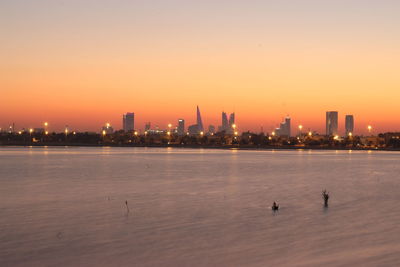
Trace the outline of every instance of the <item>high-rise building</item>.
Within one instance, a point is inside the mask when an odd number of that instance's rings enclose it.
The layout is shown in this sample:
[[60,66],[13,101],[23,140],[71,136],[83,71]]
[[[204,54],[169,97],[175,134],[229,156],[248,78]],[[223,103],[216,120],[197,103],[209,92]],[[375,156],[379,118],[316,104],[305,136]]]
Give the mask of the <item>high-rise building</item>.
[[[103,136],[105,134],[112,134],[114,131],[113,127],[109,124],[111,123],[106,123],[106,125],[102,127],[102,132]],[[68,126],[66,126],[65,131],[66,133],[70,131],[69,130]]]
[[201,116],[200,111],[198,105],[197,108],[197,123],[198,131],[200,132],[204,132],[204,129]]
[[276,134],[280,136],[283,136],[290,137],[291,133],[291,119],[290,117],[286,117],[283,122],[280,123],[280,127],[276,129]]
[[334,136],[338,135],[338,112],[336,111],[327,111],[326,114],[326,135],[329,136]]
[[151,128],[151,124],[152,123],[148,122],[146,123],[145,124],[145,131],[149,131]]
[[353,134],[354,132],[354,119],[353,115],[346,115],[345,118],[345,133],[347,137],[350,133]]
[[221,130],[226,132],[228,130],[229,126],[227,114],[224,112],[222,112],[222,121]]
[[185,125],[184,127],[185,121],[183,119],[179,119],[178,121],[177,134],[180,135],[184,135],[185,133]]
[[197,123],[188,127],[188,132],[193,135],[196,134],[204,133],[204,129],[200,112],[198,105],[197,107]]
[[129,112],[123,115],[123,128],[124,132],[129,132],[134,130],[134,113],[131,113]]
[[231,134],[233,133],[233,126],[235,123],[235,113],[231,113],[229,116],[229,121],[228,118],[227,113],[223,111],[222,114],[222,120],[221,124],[223,124],[219,127],[220,131],[224,131]]
[[199,129],[197,124],[193,124],[195,125],[191,125],[188,127],[188,131],[190,135],[196,135],[200,133]]
[[235,123],[235,113],[231,113],[229,117],[229,125],[231,129],[232,127]]
[[291,129],[291,121],[290,117],[286,117],[280,124],[279,128],[276,128],[275,133],[279,136],[283,136],[290,137]]

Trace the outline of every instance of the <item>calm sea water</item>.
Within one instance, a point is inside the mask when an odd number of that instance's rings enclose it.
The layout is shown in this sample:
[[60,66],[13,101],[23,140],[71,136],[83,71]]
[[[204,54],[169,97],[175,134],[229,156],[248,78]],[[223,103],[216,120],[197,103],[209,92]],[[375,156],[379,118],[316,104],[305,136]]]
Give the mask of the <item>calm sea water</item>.
[[[256,151],[140,148],[24,148],[2,147],[0,151],[0,266],[321,266],[400,266],[400,152],[300,151]],[[325,187],[331,194],[329,208],[323,208],[321,192]],[[276,200],[281,206],[280,212],[273,213],[269,206]],[[128,201],[129,213],[124,201]]]

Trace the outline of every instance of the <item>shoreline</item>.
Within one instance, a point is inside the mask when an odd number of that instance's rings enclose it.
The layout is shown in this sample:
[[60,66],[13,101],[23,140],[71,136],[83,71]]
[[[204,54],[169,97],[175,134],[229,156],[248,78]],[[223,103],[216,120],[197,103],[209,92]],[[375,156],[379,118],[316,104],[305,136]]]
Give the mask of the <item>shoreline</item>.
[[176,148],[199,149],[213,149],[236,150],[332,150],[355,151],[400,151],[400,148],[381,148],[377,147],[363,148],[335,147],[324,147],[302,146],[238,146],[234,145],[224,146],[215,146],[193,145],[130,145],[106,144],[94,144],[72,143],[60,143],[56,144],[52,143],[43,143],[37,144],[33,143],[29,144],[0,144],[0,147],[109,147],[132,148]]

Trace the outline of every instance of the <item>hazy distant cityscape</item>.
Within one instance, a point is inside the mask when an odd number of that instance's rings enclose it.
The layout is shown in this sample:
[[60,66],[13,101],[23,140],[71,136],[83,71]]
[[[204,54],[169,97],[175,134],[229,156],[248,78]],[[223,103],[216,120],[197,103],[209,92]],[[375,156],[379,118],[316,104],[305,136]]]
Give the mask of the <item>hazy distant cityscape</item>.
[[368,135],[355,135],[355,120],[353,115],[346,114],[344,118],[345,135],[339,135],[339,120],[338,111],[326,111],[326,131],[322,134],[310,129],[304,129],[303,125],[291,126],[291,117],[287,116],[272,132],[261,132],[241,131],[235,120],[235,113],[228,114],[224,110],[221,115],[221,126],[210,125],[206,129],[203,123],[199,106],[196,107],[196,124],[186,126],[184,118],[179,118],[175,126],[171,122],[164,128],[158,126],[152,127],[151,122],[147,122],[144,127],[144,131],[136,130],[135,119],[135,112],[129,112],[122,115],[122,129],[117,130],[109,123],[105,123],[98,132],[81,132],[75,131],[66,126],[63,132],[51,131],[49,122],[44,122],[42,127],[16,130],[14,124],[10,125],[8,129],[1,129],[0,145],[104,145],[127,146],[177,146],[244,147],[309,148],[333,148],[356,149],[396,149],[400,147],[400,132],[374,133],[371,125],[367,125]]

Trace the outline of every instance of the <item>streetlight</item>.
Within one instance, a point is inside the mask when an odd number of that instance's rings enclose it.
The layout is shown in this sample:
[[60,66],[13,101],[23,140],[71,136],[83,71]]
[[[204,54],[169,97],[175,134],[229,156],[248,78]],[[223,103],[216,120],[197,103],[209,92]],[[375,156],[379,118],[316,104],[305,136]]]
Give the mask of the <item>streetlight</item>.
[[367,126],[369,133],[371,133],[372,127],[373,126],[369,125]]
[[299,134],[301,137],[302,133],[302,130],[303,126],[301,124],[298,126],[299,130]]
[[310,130],[308,133],[309,136],[312,136],[312,132]]
[[271,136],[276,136],[274,135],[276,134],[274,130],[271,134],[273,135]]
[[168,130],[167,135],[170,136],[171,134],[171,130],[172,124],[170,123],[166,126],[168,126]]
[[32,137],[33,129],[31,128],[29,129],[30,137],[30,142],[32,142]]

